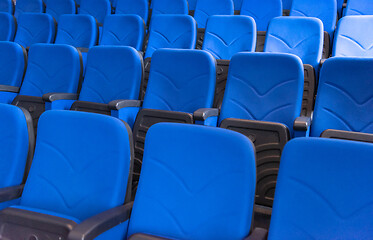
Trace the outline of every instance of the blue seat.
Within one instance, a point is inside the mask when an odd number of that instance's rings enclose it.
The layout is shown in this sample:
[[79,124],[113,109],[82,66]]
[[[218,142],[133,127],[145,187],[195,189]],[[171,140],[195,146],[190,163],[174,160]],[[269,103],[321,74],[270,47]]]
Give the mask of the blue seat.
[[313,122],[311,128],[311,136],[318,137],[326,130],[331,129],[367,133],[373,133],[373,95],[371,88],[373,82],[370,77],[373,73],[373,60],[369,58],[348,58],[336,57],[327,60],[324,64],[320,76],[320,81],[316,101]]
[[4,12],[0,12],[0,41],[13,41],[14,39],[15,34],[17,26],[16,20],[13,15]]
[[12,0],[0,0],[0,12],[4,12],[6,13],[13,14],[14,12],[14,4]]
[[59,19],[61,15],[66,14],[75,14],[77,13],[76,4],[74,0],[48,0],[48,4],[46,8],[46,13],[50,14],[58,23],[59,21]]
[[338,16],[341,18],[343,14],[343,5],[345,1],[346,0],[337,0],[337,6]]
[[291,9],[293,0],[282,0],[282,5],[284,10],[290,10]]
[[92,16],[96,19],[99,24],[100,28],[101,27],[103,23],[106,16],[111,14],[111,5],[110,0],[81,0],[81,2],[79,10],[79,14],[87,14]]
[[198,0],[188,0],[188,4],[189,10],[194,11],[196,7],[197,3]]
[[137,15],[131,14],[124,15],[124,14],[118,15],[111,15],[106,17],[104,23],[102,37],[99,45],[115,45],[130,46],[134,48],[140,52],[143,48],[144,41],[145,35],[145,29],[146,27],[144,21],[141,17]]
[[243,0],[233,0],[234,6],[234,10],[236,11],[240,11],[241,9]]
[[234,7],[233,0],[198,0],[197,3],[194,15],[194,17],[197,23],[198,27],[199,28],[203,29],[206,27],[207,21],[210,16],[217,15],[233,15],[234,13]]
[[[93,218],[100,221],[100,214],[106,212],[105,216],[112,214],[114,208],[119,208],[130,199],[130,194],[127,190],[130,177],[132,135],[127,125],[119,120],[105,115],[68,111],[47,111],[40,119],[35,154],[31,169],[21,197],[20,203],[7,208],[0,212],[1,235],[6,238],[17,239],[25,239],[32,236],[38,239],[50,239],[54,237],[58,239],[67,239],[70,230],[86,224]],[[124,239],[127,228],[126,222],[113,232],[105,233],[96,239]]]
[[50,15],[41,13],[24,13],[18,17],[18,25],[17,30],[14,41],[15,42],[26,48],[36,43],[53,43],[55,39],[56,31],[56,23]]
[[345,16],[354,15],[373,15],[373,2],[372,2],[368,0],[348,0],[345,12]]
[[291,141],[284,149],[278,180],[275,200],[272,212],[272,219],[268,239],[361,239],[369,239],[373,234],[373,226],[371,217],[373,196],[372,188],[373,178],[371,173],[373,169],[373,164],[371,157],[373,153],[373,144],[317,138],[304,138]]
[[14,15],[17,19],[22,13],[43,13],[44,11],[44,5],[42,0],[17,0],[16,3]]
[[138,15],[143,19],[145,23],[147,23],[149,14],[149,4],[148,0],[139,0],[135,1],[131,0],[118,0],[115,13],[118,14],[134,14]]
[[342,56],[357,57],[372,57],[373,55],[372,44],[373,46],[373,41],[371,37],[373,33],[371,30],[373,26],[373,16],[345,16],[339,21],[335,36],[333,51],[333,56],[342,57]]
[[188,4],[187,0],[152,0],[152,17],[162,14],[184,14],[184,15],[188,14],[189,9],[188,8]]
[[[254,198],[255,180],[255,158],[254,149],[251,141],[240,134],[222,129],[180,124],[163,123],[152,126],[147,134],[142,172],[138,190],[134,203],[129,226],[128,236],[132,239],[153,239],[149,235],[178,239],[244,239],[248,234],[250,230]],[[149,219],[157,219],[157,221],[149,221]],[[163,146],[167,146],[167,150],[164,150]]]

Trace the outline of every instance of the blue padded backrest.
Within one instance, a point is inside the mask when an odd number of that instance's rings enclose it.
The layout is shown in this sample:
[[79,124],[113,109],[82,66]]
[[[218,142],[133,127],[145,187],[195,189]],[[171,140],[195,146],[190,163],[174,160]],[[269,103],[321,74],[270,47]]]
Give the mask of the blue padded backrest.
[[204,37],[203,47],[202,49],[207,51],[211,53],[216,59],[221,59],[230,60],[234,54],[238,52],[242,52],[246,51],[251,52],[255,51],[256,45],[256,27],[254,19],[250,17],[246,16],[211,16],[208,20]]
[[314,17],[319,18],[323,23],[324,31],[328,32],[332,40],[336,25],[337,17],[337,5],[336,0],[293,0],[292,9],[291,7],[290,16],[295,16]]
[[27,60],[26,53],[21,46],[15,43],[3,41],[4,42],[0,42],[0,53],[1,51],[0,60],[0,85],[6,85],[11,86],[20,87],[22,82],[25,69],[26,62]]
[[120,120],[106,115],[72,111],[47,111],[41,116],[38,126],[38,133],[35,154],[31,169],[23,192],[20,205],[33,208],[50,211],[83,220],[104,211],[123,204],[125,198],[131,158],[131,146],[132,137],[131,130]]
[[30,48],[29,53],[27,71],[20,91],[20,95],[25,95],[41,97],[44,93],[51,93],[55,92],[60,93],[76,93],[81,73],[81,58],[79,52],[73,47],[68,45],[54,44],[35,44]]
[[311,131],[311,135],[317,137],[325,130],[333,129],[369,133],[373,133],[373,93],[372,89],[373,83],[373,59],[367,58],[348,58],[336,57],[326,61],[322,68],[315,107],[314,116]]
[[292,5],[293,0],[282,0],[283,9],[288,10],[290,10]]
[[132,14],[125,15],[121,14],[119,15],[108,15],[105,19],[102,36],[101,40],[100,45],[115,45],[130,46],[134,48],[139,51],[142,51],[145,34],[145,25],[143,20],[140,16]]
[[98,38],[98,29],[97,24],[94,18],[89,15],[85,15],[67,14],[61,16],[59,24],[55,43],[71,45],[75,47],[80,47],[89,48],[97,44]]
[[79,14],[87,14],[93,16],[99,23],[103,23],[106,16],[111,14],[111,4],[109,0],[81,0],[80,8],[79,10]]
[[185,112],[192,113],[200,108],[211,108],[213,103],[216,78],[216,63],[212,55],[204,51],[192,50],[177,50],[163,49],[155,52],[152,58],[148,85],[143,105],[143,108]]
[[339,17],[342,17],[343,4],[345,0],[337,0],[337,8]]
[[197,35],[196,23],[192,17],[187,15],[158,15],[153,17],[151,22],[149,34],[149,39],[145,55],[145,58],[151,57],[156,49],[166,48],[189,49],[194,49],[195,47]]
[[152,12],[152,16],[163,14],[188,14],[188,5],[187,0],[152,0],[152,6],[153,4]]
[[234,118],[252,120],[275,122],[285,124],[289,129],[292,135],[293,124],[294,120],[300,116],[302,101],[304,77],[302,61],[297,57],[289,54],[265,53],[239,53],[232,58],[230,65],[227,83],[221,111],[219,121],[229,118]]
[[333,56],[340,56],[373,57],[373,16],[345,16],[339,21],[337,30],[335,36],[333,51]]
[[373,2],[369,0],[348,0],[346,9],[345,10],[345,16],[354,15],[373,15]]
[[195,10],[196,6],[198,0],[188,0],[188,4],[189,10]]
[[322,54],[323,46],[323,25],[320,19],[308,17],[279,17],[272,20],[270,23],[267,34],[264,48],[264,52],[278,52],[294,54],[301,58],[304,64],[310,64],[316,69],[318,69]]
[[209,16],[218,15],[233,15],[234,13],[234,9],[233,0],[198,0],[197,3],[194,15],[194,17],[197,23],[199,29],[200,28],[205,28],[208,20]]
[[0,123],[1,121],[0,128],[1,134],[0,143],[2,147],[0,149],[0,188],[15,186],[21,184],[24,176],[29,148],[29,135],[28,128],[25,116],[22,110],[16,106],[5,104],[0,104]]
[[285,146],[282,155],[281,163],[278,177],[270,227],[268,239],[274,240],[293,239],[370,239],[373,234],[372,214],[373,210],[373,177],[372,173],[373,169],[373,144],[332,139],[312,138],[301,138],[293,140]]
[[14,16],[18,18],[22,13],[42,13],[44,12],[44,8],[43,1],[41,0],[17,0],[16,3]]
[[[181,124],[161,123],[150,128],[147,134],[141,176],[131,216],[128,236],[137,233],[145,233],[173,239],[244,239],[249,233],[251,222],[255,191],[256,174],[255,161],[255,153],[252,142],[241,134],[223,129],[192,125]],[[163,148],[167,145],[167,150]]]
[[234,10],[238,10],[237,11],[241,10],[243,0],[233,0],[234,6]]
[[46,13],[50,14],[57,22],[59,21],[59,17],[64,14],[76,14],[77,10],[76,9],[76,4],[74,0],[48,0],[48,4],[46,8]]
[[87,67],[85,77],[80,95],[78,100],[102,103],[108,103],[113,100],[124,99],[130,99],[137,100],[139,96],[139,92],[142,75],[142,59],[136,50],[130,47],[118,46],[96,46],[89,51],[88,56]]
[[281,0],[263,0],[259,1],[255,0],[243,0],[241,11],[240,15],[245,15],[253,17],[256,23],[258,32],[259,31],[267,31],[268,26],[270,21],[274,18],[277,17],[282,16],[282,4]]
[[144,22],[147,22],[148,18],[149,10],[149,4],[148,0],[135,0],[137,1],[129,0],[118,0],[117,6],[116,9],[116,14],[134,14],[139,15],[142,19],[143,17]]
[[5,12],[11,14],[13,14],[14,10],[14,6],[12,0],[0,0],[0,12]]
[[4,12],[0,12],[0,41],[13,41],[14,39],[16,28],[16,21],[13,15]]
[[18,23],[17,32],[14,41],[19,44],[26,48],[36,43],[53,43],[55,39],[56,28],[56,24],[53,18],[49,14],[37,13],[24,13],[18,17]]

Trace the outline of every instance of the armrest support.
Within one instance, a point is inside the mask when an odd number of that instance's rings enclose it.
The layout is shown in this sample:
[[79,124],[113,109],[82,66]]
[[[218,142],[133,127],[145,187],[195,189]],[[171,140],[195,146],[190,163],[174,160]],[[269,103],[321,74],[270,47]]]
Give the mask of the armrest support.
[[43,101],[47,102],[51,102],[59,100],[78,100],[78,94],[70,93],[47,93],[42,96]]
[[133,206],[133,202],[114,208],[104,212],[86,220],[79,224],[69,233],[68,238],[70,240],[86,240],[95,238],[101,234],[122,223],[128,220]]
[[15,93],[19,93],[20,88],[19,87],[4,85],[0,85],[0,92],[8,92]]
[[327,138],[340,139],[354,141],[358,141],[362,142],[373,143],[373,134],[362,133],[358,132],[344,131],[341,130],[327,129],[321,135],[322,138]]
[[112,110],[119,110],[128,107],[141,107],[142,103],[140,100],[114,100],[109,103],[109,108]]
[[247,240],[265,240],[267,239],[268,231],[266,229],[260,228],[255,228],[251,234],[246,238],[244,239]]
[[294,122],[293,129],[296,131],[307,131],[309,128],[311,124],[311,119],[310,117],[306,117],[302,116],[303,117],[298,117]]
[[219,110],[215,108],[201,108],[203,109],[198,109],[198,110],[194,112],[194,120],[197,121],[204,121],[210,117],[214,117],[219,115]]
[[24,185],[17,185],[19,186],[14,186],[0,189],[0,202],[4,202],[13,200],[21,197],[23,191]]

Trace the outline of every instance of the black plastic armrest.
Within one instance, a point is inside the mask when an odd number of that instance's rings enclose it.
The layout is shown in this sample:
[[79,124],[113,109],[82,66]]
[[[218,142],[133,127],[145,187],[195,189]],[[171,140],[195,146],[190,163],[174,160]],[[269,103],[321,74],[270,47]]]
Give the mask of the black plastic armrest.
[[59,100],[78,100],[78,94],[70,93],[47,93],[42,96],[43,101],[47,102],[51,102]]
[[18,93],[20,89],[19,87],[4,85],[0,85],[0,92],[7,92]]
[[204,121],[208,118],[210,117],[214,117],[219,115],[219,110],[216,108],[201,108],[194,112],[193,116],[195,121]]
[[347,3],[345,2],[344,1],[342,8],[346,8],[347,7]]
[[311,118],[309,117],[301,116],[303,117],[298,117],[294,122],[293,129],[296,131],[307,131],[309,128],[311,124]]
[[266,229],[260,228],[255,228],[251,234],[246,238],[244,239],[247,240],[263,240],[267,239],[268,231]]
[[0,189],[0,203],[13,200],[18,198],[21,197],[23,191],[24,185],[16,185],[18,186],[14,186]]
[[342,139],[344,140],[357,141],[364,142],[373,143],[373,134],[364,133],[358,132],[345,131],[332,129],[326,129],[321,135],[321,137],[326,138]]
[[130,107],[141,107],[142,103],[140,100],[114,100],[109,103],[109,108],[112,110],[119,110],[123,108]]
[[122,223],[128,220],[133,206],[133,202],[114,208],[104,212],[86,220],[79,224],[69,233],[68,238],[70,240],[86,240],[95,238],[101,234]]

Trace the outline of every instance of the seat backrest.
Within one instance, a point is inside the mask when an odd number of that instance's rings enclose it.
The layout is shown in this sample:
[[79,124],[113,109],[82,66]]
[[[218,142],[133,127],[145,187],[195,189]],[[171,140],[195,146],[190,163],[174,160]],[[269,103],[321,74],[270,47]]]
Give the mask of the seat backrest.
[[333,51],[333,56],[368,57],[373,57],[373,16],[344,16],[338,23],[338,27],[335,35]]
[[373,15],[373,2],[369,0],[348,0],[347,5],[345,11],[345,16],[354,15]]
[[197,3],[194,15],[194,17],[197,23],[198,28],[205,28],[209,17],[215,15],[233,15],[234,13],[234,9],[233,0],[198,0]]
[[243,0],[233,0],[234,6],[234,10],[239,11],[241,10]]
[[292,9],[291,7],[290,16],[295,16],[314,17],[319,18],[323,23],[324,29],[329,35],[332,40],[337,20],[337,4],[336,0],[293,0]]
[[58,27],[56,39],[55,43],[62,44],[67,44],[76,47],[90,48],[98,43],[98,26],[96,20],[92,16],[80,14],[81,15],[71,14],[67,14],[60,17],[60,21]]
[[110,15],[105,18],[101,40],[99,45],[115,45],[130,46],[134,48],[140,52],[143,48],[144,41],[145,35],[145,24],[143,20],[140,16],[132,14],[122,14],[118,15]]
[[15,36],[16,29],[17,24],[15,19],[14,16],[8,13],[2,12],[0,12],[0,41],[13,41]]
[[267,31],[268,26],[271,20],[276,17],[282,16],[282,4],[281,0],[263,0],[259,1],[255,0],[243,0],[241,10],[241,15],[245,15],[253,17],[256,23],[257,29],[259,31]]
[[24,95],[41,97],[44,93],[76,93],[77,91],[82,69],[81,64],[81,56],[76,48],[68,45],[56,44],[36,44],[30,47],[29,53],[27,70],[25,76],[20,92],[20,95]]
[[111,14],[111,4],[109,0],[81,0],[81,2],[79,10],[79,14],[87,14],[92,16],[97,20],[99,24],[103,24],[104,20],[106,16]]
[[[249,234],[255,193],[256,172],[255,161],[255,152],[252,142],[244,136],[238,133],[224,129],[182,124],[160,123],[150,128],[147,134],[141,176],[131,216],[128,236],[137,233],[145,233],[175,239],[243,239]],[[150,222],[149,219],[158,219]]]
[[207,23],[206,28],[202,50],[205,50],[209,52],[217,59],[221,59],[230,60],[235,53],[239,52],[245,52],[243,51],[251,52],[255,51],[256,45],[256,27],[254,19],[250,17],[246,16],[220,16],[216,15],[209,18]]
[[316,137],[320,136],[322,132],[328,129],[332,129],[359,132],[368,133],[373,133],[373,91],[371,90],[373,85],[373,60],[369,58],[348,58],[336,57],[327,60],[321,70],[320,78],[313,119],[311,130],[311,135]]
[[184,15],[158,15],[153,17],[151,22],[149,34],[149,39],[145,55],[145,58],[152,57],[153,53],[158,49],[164,48],[187,49],[195,49],[197,34],[196,23],[192,16]]
[[0,44],[0,53],[1,51],[0,60],[0,85],[4,85],[17,87],[21,86],[26,67],[27,59],[26,53],[24,49],[19,45],[15,43],[11,42],[2,41]]
[[323,46],[323,25],[320,19],[309,17],[278,17],[271,21],[268,29],[264,48],[264,52],[271,52],[288,53],[296,55],[301,58],[303,64],[310,64],[317,70],[322,56]]
[[189,10],[188,8],[188,4],[187,0],[152,0],[152,7],[153,5],[152,12],[152,18],[156,15],[165,14],[184,14],[184,15],[188,14]]
[[116,14],[135,14],[140,16],[144,21],[146,23],[148,19],[149,9],[149,4],[148,0],[135,0],[137,1],[129,0],[118,0],[117,6],[116,9]]
[[90,49],[88,56],[87,67],[85,77],[80,95],[78,100],[101,103],[108,103],[111,101],[121,99],[126,99],[137,100],[139,96],[140,86],[142,78],[142,59],[136,50],[130,47],[120,46],[97,46]]
[[14,10],[14,5],[12,0],[0,0],[0,12],[5,12],[11,14],[13,14]]
[[195,10],[196,6],[198,0],[188,0],[188,4],[189,10]]
[[296,118],[300,116],[302,101],[304,79],[303,66],[301,60],[297,57],[291,54],[271,53],[239,53],[232,58],[229,70],[227,83],[220,115],[219,122],[225,119],[230,118],[274,122],[285,124],[292,135],[293,130],[293,123]]
[[76,4],[74,0],[48,0],[48,4],[46,8],[46,13],[50,14],[58,23],[59,21],[59,17],[64,14],[76,14],[77,12],[76,8]]
[[338,16],[341,17],[342,17],[343,3],[344,5],[345,0],[337,0],[337,4]]
[[23,13],[43,13],[44,11],[44,5],[42,0],[17,0],[16,3],[14,16],[17,18]]
[[290,10],[292,5],[293,0],[282,0],[283,9],[288,10]]
[[176,111],[192,113],[201,108],[211,108],[213,105],[216,77],[216,62],[212,55],[204,51],[192,50],[180,50],[162,49],[155,52],[152,59],[148,84],[143,105],[143,108]]
[[373,234],[373,224],[371,220],[371,214],[373,210],[373,174],[373,163],[372,159],[373,149],[372,144],[332,139],[314,138],[298,138],[288,143],[283,151],[277,183],[274,203],[268,239],[278,240],[283,239],[357,239],[369,239]]
[[81,221],[109,209],[122,205],[125,201],[126,191],[130,168],[132,152],[132,134],[127,124],[116,118],[99,114],[71,111],[47,111],[41,117],[39,121],[37,141],[34,159],[30,171],[21,199],[20,206],[35,208],[73,217]]
[[53,43],[55,39],[56,33],[56,23],[52,17],[48,14],[40,13],[24,13],[18,17],[18,25],[16,35],[14,41],[19,44],[25,48],[29,47],[33,44],[38,43]]

